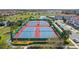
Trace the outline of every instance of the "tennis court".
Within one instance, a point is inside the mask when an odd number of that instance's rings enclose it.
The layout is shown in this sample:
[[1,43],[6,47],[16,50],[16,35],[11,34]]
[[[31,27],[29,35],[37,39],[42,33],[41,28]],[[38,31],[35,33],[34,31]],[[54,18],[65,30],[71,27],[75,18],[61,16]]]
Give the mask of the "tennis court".
[[[49,23],[45,21],[30,21],[25,25],[29,24],[26,28],[24,25],[24,30],[23,28],[21,32],[16,34],[14,37],[15,38],[52,38],[57,37],[57,36],[51,27],[49,27]],[[42,28],[42,26],[43,26],[43,27]],[[18,36],[17,37],[17,35],[18,35]]]
[[29,26],[30,27],[34,27],[39,25],[41,27],[47,26],[46,27],[50,26],[48,22],[46,21],[30,21],[28,22]]

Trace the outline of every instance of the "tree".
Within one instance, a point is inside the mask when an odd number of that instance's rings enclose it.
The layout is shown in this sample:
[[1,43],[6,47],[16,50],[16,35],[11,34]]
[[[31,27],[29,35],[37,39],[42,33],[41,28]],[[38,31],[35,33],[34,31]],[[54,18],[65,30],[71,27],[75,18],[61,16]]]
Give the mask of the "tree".
[[53,21],[56,21],[54,20],[56,19],[52,18]]
[[37,14],[40,15],[40,13]]
[[66,40],[64,40],[64,44],[67,45],[70,43]]
[[23,22],[23,20],[18,20],[17,22],[18,26],[21,26]]
[[1,41],[1,37],[0,35],[0,39]]
[[62,19],[65,24],[67,20],[63,17],[62,18]]
[[64,39],[68,39],[70,34],[70,31],[68,30],[64,30],[62,38]]

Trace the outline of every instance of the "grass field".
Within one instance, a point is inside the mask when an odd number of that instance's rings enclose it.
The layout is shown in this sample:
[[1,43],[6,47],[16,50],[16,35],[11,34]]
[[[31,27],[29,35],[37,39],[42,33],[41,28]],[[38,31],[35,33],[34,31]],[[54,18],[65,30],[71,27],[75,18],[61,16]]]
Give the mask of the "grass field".
[[1,35],[0,42],[0,47],[3,48],[8,48],[8,45],[7,40],[10,39],[10,35],[8,34],[10,31],[10,27],[0,27],[0,37]]
[[74,46],[72,42],[71,41],[70,42],[68,38],[66,41],[69,42],[68,46]]
[[6,20],[13,21],[15,21],[16,23],[17,20],[22,19],[22,20],[26,18],[29,18],[31,16],[21,15],[17,14],[19,15],[10,16],[6,17]]
[[[34,16],[35,18],[39,18],[41,16],[51,16],[56,15],[52,13],[48,13],[38,12],[26,12],[26,13],[14,15],[12,16],[6,16],[2,18],[0,18],[0,19],[4,19],[8,21],[15,21],[15,22],[20,19],[24,20],[25,18],[29,18],[30,16]],[[38,14],[39,13],[41,14]]]

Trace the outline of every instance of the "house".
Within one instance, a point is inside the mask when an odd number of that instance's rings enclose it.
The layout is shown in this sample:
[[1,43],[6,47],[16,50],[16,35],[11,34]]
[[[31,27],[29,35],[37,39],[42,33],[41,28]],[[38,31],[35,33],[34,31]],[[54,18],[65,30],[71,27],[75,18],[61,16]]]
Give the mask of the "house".
[[75,17],[71,17],[69,21],[69,23],[73,25],[75,28],[79,28],[79,16],[73,16]]
[[66,19],[68,23],[72,25],[76,28],[79,28],[79,16],[74,15],[76,16],[70,15],[72,16],[68,15],[69,16],[66,15],[64,16],[55,16],[55,19],[58,20],[63,20],[64,17],[65,21]]

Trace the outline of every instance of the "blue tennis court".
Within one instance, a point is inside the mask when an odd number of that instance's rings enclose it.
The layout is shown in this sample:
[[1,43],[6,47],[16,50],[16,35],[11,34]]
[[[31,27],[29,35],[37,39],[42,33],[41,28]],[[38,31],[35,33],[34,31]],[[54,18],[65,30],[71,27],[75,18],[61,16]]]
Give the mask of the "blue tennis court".
[[22,32],[18,38],[35,38],[35,34],[34,36],[35,32]]
[[[39,27],[39,31],[37,28],[38,27],[29,27],[25,28],[22,32],[17,38],[52,38],[57,37],[55,33],[51,27]],[[39,35],[39,37],[36,37],[36,35]],[[37,32],[39,33],[36,33]],[[16,36],[15,35],[15,37],[16,37]]]
[[33,26],[33,27],[37,25],[37,21],[30,21],[28,22],[29,26]]
[[57,37],[54,32],[50,32],[52,31],[48,32],[41,32],[40,37],[41,38],[52,38]]
[[28,25],[29,23],[29,27],[34,27],[38,25],[41,26],[50,26],[48,22],[46,21],[29,21]]
[[36,31],[36,28],[34,27],[28,27],[23,30],[25,32],[32,32]]
[[57,37],[57,36],[51,27],[43,27],[41,28],[40,29],[40,38],[52,38]]
[[[34,31],[32,32],[36,31],[36,27],[28,27],[24,29],[23,32],[31,32]],[[46,32],[47,30],[48,32],[52,31],[52,28],[50,27],[40,27],[40,31]]]
[[40,26],[50,26],[48,22],[46,21],[40,21]]
[[44,32],[51,32],[53,29],[50,27],[43,27],[39,29],[41,30],[39,31]]

